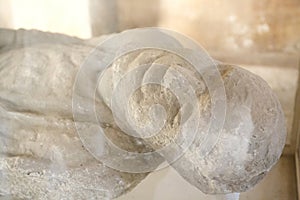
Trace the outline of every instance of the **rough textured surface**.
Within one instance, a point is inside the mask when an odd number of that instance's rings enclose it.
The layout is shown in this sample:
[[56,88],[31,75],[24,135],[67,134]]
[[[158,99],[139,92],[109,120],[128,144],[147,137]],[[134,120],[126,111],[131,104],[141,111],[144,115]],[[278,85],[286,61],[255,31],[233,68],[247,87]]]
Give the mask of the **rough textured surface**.
[[[225,123],[220,136],[211,152],[205,157],[201,152],[202,141],[209,127],[210,118],[217,118],[219,113],[211,113],[211,104],[210,95],[204,81],[187,62],[176,56],[161,50],[144,50],[131,53],[116,61],[103,75],[105,81],[97,88],[100,95],[97,108],[102,117],[100,122],[104,126],[106,135],[116,144],[127,151],[144,152],[153,151],[174,143],[180,147],[178,140],[184,143],[185,137],[189,137],[189,126],[184,132],[179,131],[194,111],[187,106],[184,113],[174,95],[163,87],[155,85],[140,88],[128,99],[119,99],[131,107],[130,113],[137,123],[142,125],[152,120],[147,115],[152,104],[160,104],[165,108],[167,116],[163,129],[155,136],[138,140],[127,135],[116,125],[111,112],[112,92],[122,76],[137,66],[150,63],[150,68],[142,75],[144,80],[154,71],[156,63],[169,67],[161,74],[163,82],[168,85],[179,84],[178,88],[183,87],[187,82],[172,73],[172,68],[180,72],[194,89],[201,116],[199,120],[199,130],[193,143],[181,158],[174,163],[172,151],[161,153],[179,173],[185,179],[205,193],[228,193],[245,191],[259,182],[276,162],[281,154],[285,141],[285,127],[283,115],[279,102],[267,84],[257,76],[237,67],[226,65],[218,65],[224,83],[227,100],[226,105],[227,109]],[[44,39],[38,32],[41,37],[31,40],[24,46],[21,41],[13,41],[12,48],[3,48],[0,57],[0,114],[1,124],[0,129],[1,155],[0,169],[1,174],[0,195],[11,195],[18,198],[29,198],[77,199],[115,197],[128,191],[141,181],[147,174],[133,174],[118,172],[105,166],[95,159],[82,146],[81,142],[76,134],[71,111],[72,86],[79,66],[93,45],[93,40],[82,44],[80,40],[72,39],[71,43],[51,44],[46,42],[49,38]],[[83,117],[79,125],[83,127],[89,126],[91,122],[85,121]],[[6,46],[11,43],[6,40],[0,42],[0,46]]]
[[[179,70],[180,66],[190,70],[193,73],[188,73],[181,71],[194,85],[200,107],[201,118],[200,119],[200,129],[193,143],[184,155],[174,163],[170,163],[178,172],[183,177],[189,182],[204,192],[209,194],[224,193],[243,192],[255,186],[266,174],[277,161],[281,154],[285,143],[286,133],[284,116],[279,101],[265,81],[259,77],[241,68],[228,65],[218,65],[224,84],[227,98],[225,123],[220,135],[215,146],[210,153],[206,156],[201,153],[203,137],[207,132],[211,117],[219,117],[215,114],[211,113],[211,106],[210,95],[201,77],[196,75],[195,71],[191,66],[181,59],[175,56],[162,51],[147,50],[147,51],[133,53],[124,57],[113,65],[109,76],[115,78],[106,86],[108,91],[113,91],[115,85],[121,76],[127,73],[132,67],[144,64],[150,64],[159,63]],[[178,115],[180,107],[168,92],[161,87],[157,87],[155,92],[154,87],[141,87],[132,97],[129,104],[135,114],[131,114],[136,118],[139,123],[145,123],[149,120],[146,115],[149,111],[150,104],[160,103],[167,111],[169,119],[162,130],[154,137],[143,139],[146,143],[157,149],[161,148],[172,142],[175,142],[174,136],[181,135],[175,130],[181,125],[177,123],[180,115]],[[166,70],[163,76],[163,82],[172,82],[172,76],[168,76],[170,70]],[[106,93],[100,90],[103,96],[107,97],[107,104],[109,105],[111,93]],[[161,154],[168,160],[171,152]],[[144,75],[151,71],[151,66]]]
[[267,84],[259,77],[241,68],[230,66],[220,66],[219,68],[223,78],[227,97],[227,106],[225,123],[219,139],[211,152],[205,157],[199,154],[200,141],[196,139],[194,144],[190,146],[189,150],[176,162],[172,165],[184,178],[204,192],[209,194],[222,193],[243,192],[251,188],[258,183],[278,160],[282,152],[285,143],[286,133],[284,116],[279,101]]
[[[15,199],[108,199],[118,196],[130,190],[142,180],[147,174],[133,174],[116,171],[105,166],[94,158],[83,146],[76,133],[72,113],[72,88],[77,70],[87,55],[93,49],[76,38],[34,31],[23,31],[19,32],[5,30],[4,32],[0,31],[1,39],[0,72],[0,177],[0,196],[9,196]],[[88,126],[89,122],[82,121],[79,126]],[[115,129],[113,133],[119,132]]]
[[294,68],[290,67],[277,67],[279,66],[263,67],[254,65],[250,66],[246,65],[242,67],[250,71],[255,74],[259,75],[261,77],[267,82],[278,97],[284,112],[286,121],[287,129],[287,137],[286,144],[290,146],[293,142],[292,133],[292,128],[294,116],[294,109],[297,87],[298,73],[299,75],[298,68],[295,66]]
[[[179,126],[180,112],[179,113],[180,106],[177,100],[173,93],[160,85],[154,84],[150,84],[148,85],[142,86],[138,89],[127,99],[120,98],[124,105],[125,106],[129,105],[129,118],[133,119],[137,126],[141,125],[141,126],[151,122],[149,115],[149,110],[152,105],[157,104],[162,105],[165,110],[167,115],[165,125],[156,135],[148,138],[143,138],[142,142],[147,146],[149,144],[156,149],[163,147],[173,142]],[[161,64],[168,67],[173,64],[181,61],[177,56],[173,56],[166,52],[161,50],[139,50],[124,56],[116,60],[113,65],[104,72],[103,77],[110,77],[100,83],[98,90],[100,95],[107,106],[111,108],[111,103],[113,92],[122,77],[127,74],[137,67],[140,66],[150,64],[149,68],[142,74],[144,80],[147,76],[151,76],[155,64]],[[167,70],[162,72],[163,77],[172,78]],[[138,81],[138,77],[133,77],[133,81]],[[123,89],[126,89],[126,84]],[[145,135],[141,135],[142,138]]]

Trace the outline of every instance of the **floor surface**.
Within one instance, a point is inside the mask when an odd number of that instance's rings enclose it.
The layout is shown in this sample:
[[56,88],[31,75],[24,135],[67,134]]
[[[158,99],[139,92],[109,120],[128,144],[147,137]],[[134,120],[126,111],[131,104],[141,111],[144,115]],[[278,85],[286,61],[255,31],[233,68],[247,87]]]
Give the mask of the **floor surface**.
[[[132,191],[125,195],[117,199],[118,200],[167,200],[220,200],[225,198],[218,196],[210,196],[204,194],[187,182],[177,174],[177,172],[170,167],[152,173]],[[249,191],[240,195],[240,200],[297,200],[296,179],[294,157],[282,157],[270,172],[256,187]]]

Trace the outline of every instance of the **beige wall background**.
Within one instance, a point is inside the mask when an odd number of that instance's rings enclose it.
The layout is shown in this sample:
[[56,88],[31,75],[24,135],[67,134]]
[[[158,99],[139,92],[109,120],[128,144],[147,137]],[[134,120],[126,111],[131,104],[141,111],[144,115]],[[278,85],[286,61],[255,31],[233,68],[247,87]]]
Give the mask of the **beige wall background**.
[[225,0],[105,0],[66,0],[62,1],[58,0],[0,0],[0,27],[13,28],[24,28],[29,29],[33,28],[46,31],[58,32],[76,36],[83,38],[121,31],[130,28],[153,26],[159,26],[169,28],[185,34],[197,40],[207,49],[215,51],[239,52],[239,51],[274,52],[281,52],[292,53],[299,52],[300,48],[300,0]]
[[3,28],[20,29],[18,28],[31,29],[36,29],[46,31],[62,33],[83,38],[91,38],[91,29],[90,22],[89,11],[88,7],[89,3],[87,0],[79,0],[75,1],[71,0],[25,0],[0,0],[0,27]]
[[255,50],[260,52],[273,51],[279,51],[292,52],[299,51],[300,43],[300,0],[245,0],[241,1],[237,0],[223,1],[214,0],[210,1],[206,0],[189,0],[185,1],[175,0],[162,0],[161,10],[162,15],[160,25],[174,28],[187,34],[201,42],[206,48],[221,51],[250,51]]

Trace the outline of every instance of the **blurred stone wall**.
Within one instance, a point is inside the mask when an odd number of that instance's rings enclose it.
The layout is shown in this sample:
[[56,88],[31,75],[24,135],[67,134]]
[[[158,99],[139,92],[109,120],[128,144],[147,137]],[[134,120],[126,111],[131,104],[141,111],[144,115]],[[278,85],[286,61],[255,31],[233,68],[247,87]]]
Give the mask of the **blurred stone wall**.
[[92,30],[93,36],[98,36],[104,34],[123,31],[127,29],[145,27],[150,27],[157,26],[159,20],[160,12],[160,0],[89,0],[90,10],[90,18],[92,26]]
[[62,1],[58,0],[28,0],[24,1],[20,0],[0,0],[0,27],[13,28],[35,28],[40,30],[63,33],[84,38],[121,31],[126,29],[142,27],[157,26],[168,28],[185,34],[196,40],[210,51],[214,51],[231,53],[240,52],[279,52],[294,53],[300,51],[300,0],[199,0],[82,0],[78,1],[66,0]]
[[276,52],[280,51],[291,52],[299,52],[300,48],[300,0],[233,0],[222,1],[218,0],[161,0],[161,15],[159,23],[160,26],[171,28],[186,34],[200,42],[205,48],[217,51],[243,51]]
[[[133,28],[153,26],[158,26],[168,28],[185,34],[196,40],[208,50],[233,53],[242,51],[245,52],[279,52],[294,53],[300,51],[300,0],[229,0],[225,1],[217,0],[120,0],[90,0],[92,5],[91,10],[91,22],[105,19],[106,26],[101,21],[93,25],[93,35],[96,36],[104,33],[113,32],[118,32],[126,29]],[[94,2],[98,2],[98,6],[94,6]],[[110,29],[107,29],[108,26],[114,26]]]
[[28,29],[35,29],[52,32],[62,33],[83,38],[91,38],[91,28],[90,24],[88,4],[88,0],[81,0],[77,1],[71,0],[12,0],[0,0],[0,28],[4,28],[17,29],[21,28]]

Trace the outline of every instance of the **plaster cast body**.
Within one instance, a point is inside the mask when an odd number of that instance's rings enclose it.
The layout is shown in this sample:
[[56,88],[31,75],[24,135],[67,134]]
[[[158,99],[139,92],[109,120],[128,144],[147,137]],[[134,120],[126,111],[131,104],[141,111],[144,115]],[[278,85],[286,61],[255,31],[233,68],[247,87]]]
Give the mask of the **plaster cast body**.
[[[185,153],[177,161],[172,160],[174,152],[161,152],[162,156],[169,161],[182,177],[205,193],[212,194],[218,194],[243,192],[255,186],[266,174],[278,160],[285,144],[286,134],[284,115],[278,99],[264,80],[252,73],[241,68],[230,65],[218,64],[218,68],[222,77],[226,94],[226,115],[223,127],[213,149],[209,151],[207,155],[202,153],[203,140],[208,131],[211,118],[217,118],[218,113],[211,113],[211,98],[204,81],[201,77],[189,63],[175,55],[159,50],[145,50],[132,53],[121,58],[109,69],[103,74],[112,78],[106,84],[100,85],[99,91],[108,106],[110,106],[112,93],[122,77],[128,73],[134,68],[146,64],[150,64],[149,68],[143,75],[145,80],[157,63],[169,67],[162,75],[162,83],[172,84],[177,77],[172,73],[171,68],[179,71],[194,88],[201,115],[199,119],[199,130],[193,142]],[[156,149],[160,149],[171,143],[179,143],[183,141],[176,141],[176,137],[184,134],[180,129],[181,123],[180,106],[175,96],[163,87],[153,86],[144,86],[135,92],[130,99],[120,99],[125,107],[128,103],[131,111],[130,116],[138,123],[149,123],[149,108],[153,105],[158,103],[163,106],[167,114],[165,126],[153,137],[145,138],[144,142]],[[192,136],[192,127],[186,130],[187,137]],[[183,81],[179,83],[179,87],[186,87]],[[203,71],[204,76],[208,73]],[[181,70],[184,68],[189,71]]]
[[[90,199],[94,198],[103,199],[116,197],[130,190],[146,177],[147,173],[133,174],[118,171],[105,166],[97,160],[85,149],[76,132],[72,114],[72,89],[76,74],[85,57],[92,49],[91,45],[86,45],[83,41],[64,36],[39,32],[35,31],[31,34],[25,31],[24,35],[18,32],[10,31],[7,36],[18,35],[17,39],[4,44],[0,56],[0,153],[0,195],[23,199]],[[81,127],[89,126],[89,122],[83,121],[79,123]]]
[[[224,126],[214,148],[206,155],[201,153],[202,138],[206,136],[211,118],[219,116],[211,111],[210,95],[204,81],[194,68],[183,59],[162,50],[149,50],[133,52],[115,61],[102,75],[96,97],[96,109],[106,136],[122,149],[133,152],[152,152],[173,143],[180,149],[181,145],[190,134],[188,127],[182,131],[181,126],[188,122],[190,115],[197,111],[201,113],[199,120],[199,129],[193,142],[182,156],[177,160],[173,160],[174,156],[171,151],[159,152],[178,172],[183,178],[207,194],[242,192],[252,187],[260,181],[280,157],[285,141],[285,125],[282,111],[276,96],[262,79],[247,71],[230,65],[218,65],[226,93],[226,116]],[[8,39],[0,42],[1,49],[0,60],[0,127],[1,159],[0,166],[1,178],[0,187],[0,195],[9,195],[20,198],[68,199],[71,197],[75,199],[98,198],[112,198],[127,192],[146,177],[147,173],[134,174],[117,171],[107,167],[93,157],[85,148],[77,135],[72,116],[72,88],[80,65],[99,40],[84,41],[57,36],[53,39],[43,38],[43,33],[38,32],[39,38],[30,40],[24,45],[21,40],[12,42]],[[189,83],[194,89],[199,111],[185,105],[183,112],[177,98],[170,90],[158,85],[142,86],[128,99],[119,99],[129,106],[129,113],[137,125],[147,124],[151,119],[148,114],[152,104],[161,104],[167,113],[164,127],[155,136],[137,139],[122,130],[116,122],[112,113],[112,93],[122,77],[136,67],[145,64],[151,66],[142,75],[144,80],[151,76],[156,64],[167,66],[167,70],[162,72],[162,82],[167,85],[177,84],[182,87]],[[78,124],[82,128],[88,127],[92,123],[82,118]],[[180,72],[182,76],[174,74],[172,70]]]

